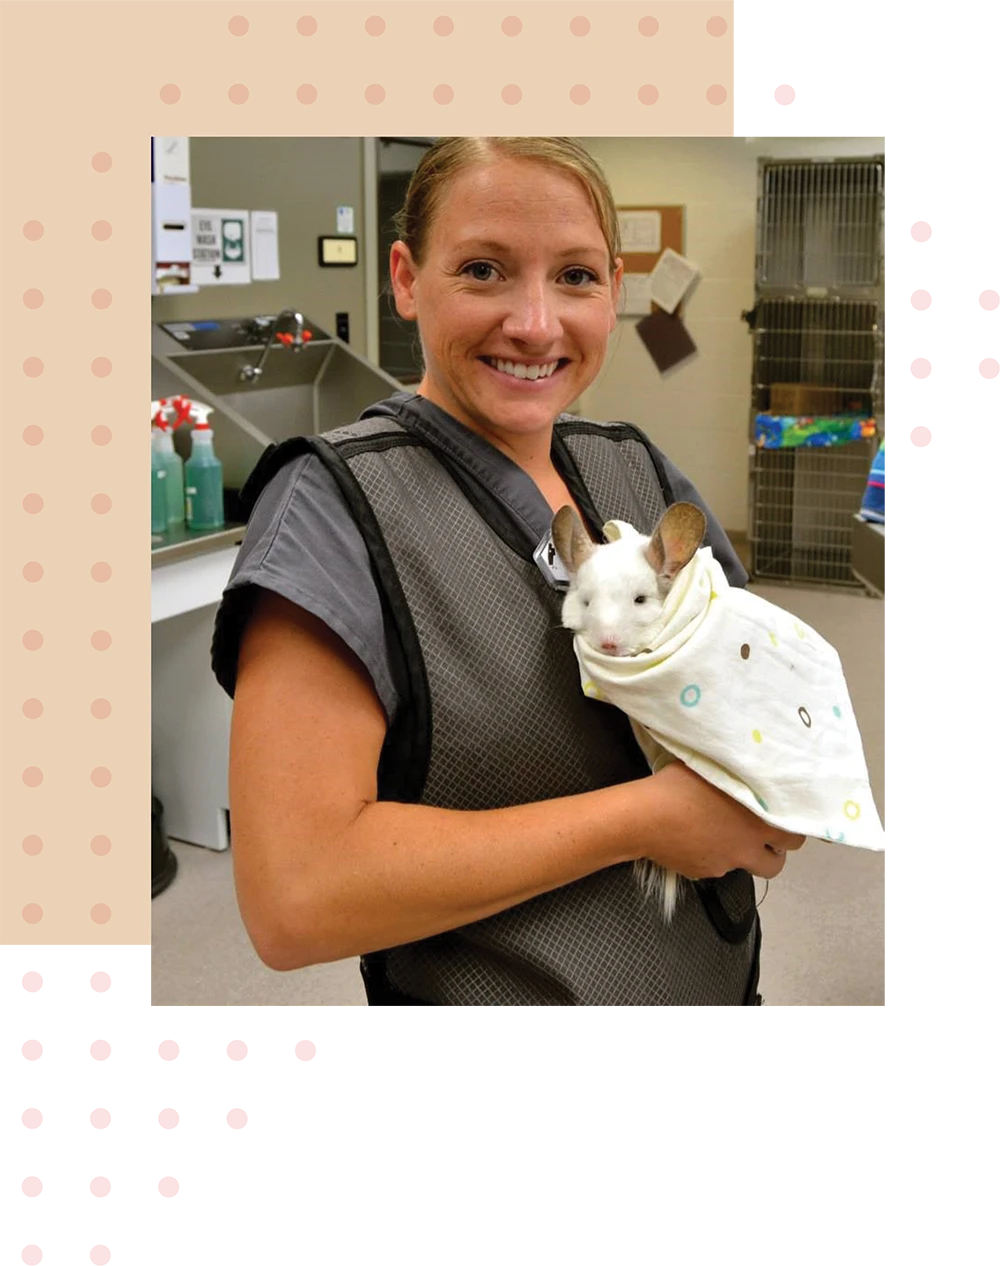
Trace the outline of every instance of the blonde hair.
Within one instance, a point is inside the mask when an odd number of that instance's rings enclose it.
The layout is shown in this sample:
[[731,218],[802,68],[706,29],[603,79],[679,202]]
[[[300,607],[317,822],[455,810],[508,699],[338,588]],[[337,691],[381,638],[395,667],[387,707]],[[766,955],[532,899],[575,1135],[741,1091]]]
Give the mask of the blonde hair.
[[488,163],[495,158],[515,158],[536,161],[564,171],[578,179],[588,194],[608,249],[610,268],[620,253],[620,231],[613,196],[603,171],[583,146],[571,138],[549,137],[454,137],[438,139],[423,155],[410,180],[404,205],[395,217],[394,223],[399,239],[408,247],[415,262],[421,264],[429,232],[448,185],[461,172],[475,165]]

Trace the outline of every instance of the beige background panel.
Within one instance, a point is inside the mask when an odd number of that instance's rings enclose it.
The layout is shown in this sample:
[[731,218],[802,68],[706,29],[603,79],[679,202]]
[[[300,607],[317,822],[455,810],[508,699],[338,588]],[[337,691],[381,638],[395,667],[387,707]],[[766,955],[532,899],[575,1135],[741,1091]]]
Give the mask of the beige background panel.
[[[6,943],[147,943],[149,938],[149,583],[146,409],[149,397],[149,135],[434,135],[439,134],[732,135],[732,3],[445,4],[234,3],[3,3],[0,53],[2,120],[2,407],[2,683],[0,940]],[[504,34],[500,24],[519,12],[523,26],[516,37]],[[520,104],[506,105],[500,94],[508,84],[520,88]],[[95,651],[90,639],[98,630],[111,635],[109,649]],[[454,23],[449,36],[435,34],[434,21],[447,14]],[[303,84],[315,88],[315,103],[302,105],[295,95]],[[384,19],[384,33],[373,37],[364,26],[374,14]],[[711,105],[705,95],[714,84],[726,90],[724,104]],[[39,240],[28,240],[23,227],[36,220],[45,228]],[[305,14],[315,19],[315,34],[302,35],[296,25]],[[573,104],[569,91],[580,85],[590,90],[586,104]],[[90,710],[97,699],[110,703],[110,715],[98,720]],[[580,36],[569,27],[582,10],[591,26]],[[97,426],[110,429],[110,442],[98,446],[91,437]],[[160,99],[168,83],[181,90],[176,105]],[[379,106],[364,98],[372,84],[385,90]],[[450,86],[451,104],[435,103],[433,90]],[[234,84],[249,90],[244,105],[228,97]],[[22,569],[40,563],[43,578],[29,582]],[[110,307],[93,305],[96,290],[110,291]],[[102,856],[90,847],[95,836],[112,841]],[[713,17],[727,24],[721,37],[705,29]],[[90,503],[101,493],[111,509],[97,514]],[[42,509],[28,514],[23,499],[40,496]],[[27,650],[23,638],[40,632],[41,648]],[[96,563],[108,564],[110,579],[93,579]],[[656,100],[642,105],[638,91],[652,86]],[[94,169],[98,154],[111,155],[110,169]],[[42,292],[41,306],[24,304],[30,290]],[[24,851],[30,836],[42,839],[41,852]],[[655,35],[640,34],[643,19],[657,22]],[[24,372],[32,357],[42,360],[41,374]],[[99,221],[112,227],[103,241],[93,235]],[[25,442],[28,427],[41,429],[40,443]],[[236,17],[245,19],[245,34],[229,30]]]

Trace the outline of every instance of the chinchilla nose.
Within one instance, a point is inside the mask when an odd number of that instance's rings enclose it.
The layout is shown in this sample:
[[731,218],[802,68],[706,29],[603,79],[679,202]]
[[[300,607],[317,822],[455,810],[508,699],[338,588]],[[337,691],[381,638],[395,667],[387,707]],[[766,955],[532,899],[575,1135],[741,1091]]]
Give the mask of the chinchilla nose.
[[617,638],[609,635],[602,638],[600,642],[600,648],[607,653],[612,654],[617,654],[620,648],[620,644]]

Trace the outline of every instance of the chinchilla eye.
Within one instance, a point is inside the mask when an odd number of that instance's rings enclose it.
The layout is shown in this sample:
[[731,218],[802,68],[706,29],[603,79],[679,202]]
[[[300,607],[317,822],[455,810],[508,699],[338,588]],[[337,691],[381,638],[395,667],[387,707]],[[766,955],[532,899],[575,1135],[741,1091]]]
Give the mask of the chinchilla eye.
[[634,597],[634,603],[638,605],[643,604],[647,601],[647,595],[641,594]]

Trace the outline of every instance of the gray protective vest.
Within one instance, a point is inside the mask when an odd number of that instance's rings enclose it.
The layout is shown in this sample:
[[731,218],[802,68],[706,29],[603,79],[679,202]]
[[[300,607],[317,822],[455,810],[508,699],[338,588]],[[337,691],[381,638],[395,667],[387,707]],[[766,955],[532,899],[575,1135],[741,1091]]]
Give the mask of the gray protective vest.
[[[649,774],[623,713],[583,696],[570,632],[560,627],[561,594],[546,583],[531,557],[537,543],[477,476],[472,463],[432,442],[411,405],[402,404],[390,417],[381,412],[322,436],[289,441],[268,449],[243,491],[249,506],[282,461],[308,450],[317,453],[341,490],[365,538],[381,594],[402,703],[386,738],[379,768],[379,798],[467,810],[491,809],[581,793]],[[370,1001],[478,1005],[735,1005],[756,1003],[759,936],[753,880],[740,870],[714,882],[684,883],[673,922],[665,926],[654,902],[644,898],[630,864],[614,866],[459,929],[363,958],[362,969]],[[643,435],[628,424],[597,424],[563,414],[554,427],[553,460],[592,527],[620,518],[648,534],[669,502]]]

